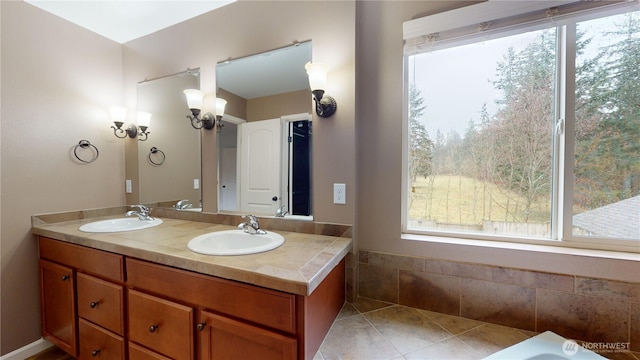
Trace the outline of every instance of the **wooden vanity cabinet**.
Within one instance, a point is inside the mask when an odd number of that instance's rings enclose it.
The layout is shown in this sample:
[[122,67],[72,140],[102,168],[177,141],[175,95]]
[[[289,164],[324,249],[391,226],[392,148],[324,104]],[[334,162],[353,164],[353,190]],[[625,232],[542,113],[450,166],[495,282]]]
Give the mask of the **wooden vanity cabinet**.
[[51,239],[39,236],[40,257],[42,320],[42,329],[43,337],[76,358],[83,359],[94,358],[100,354],[101,358],[118,359],[126,358],[125,346],[124,301],[124,256]]
[[155,360],[180,359],[276,359],[281,360],[312,359],[341,308],[345,298],[345,264],[344,259],[334,268],[309,296],[288,293],[131,258],[108,252],[39,236],[42,304],[42,335],[75,358],[84,359],[102,358],[108,359]]

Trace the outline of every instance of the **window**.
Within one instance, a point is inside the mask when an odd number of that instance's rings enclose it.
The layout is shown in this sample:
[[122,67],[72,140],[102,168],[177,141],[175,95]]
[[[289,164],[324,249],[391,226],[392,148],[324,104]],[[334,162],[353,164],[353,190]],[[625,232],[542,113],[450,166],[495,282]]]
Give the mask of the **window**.
[[503,239],[523,241],[555,240],[579,246],[640,251],[640,12],[636,2],[604,6],[603,2],[580,2],[553,8],[515,9],[498,20],[473,22],[495,13],[492,1],[444,13],[417,23],[405,24],[406,130],[403,232],[485,239]]

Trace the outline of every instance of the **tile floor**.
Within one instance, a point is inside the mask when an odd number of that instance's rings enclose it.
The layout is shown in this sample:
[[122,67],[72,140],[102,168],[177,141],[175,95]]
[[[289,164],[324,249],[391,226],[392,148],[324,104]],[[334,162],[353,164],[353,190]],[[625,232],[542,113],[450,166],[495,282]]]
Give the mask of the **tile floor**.
[[[409,360],[413,359],[428,360],[450,360],[481,359],[491,354],[534,336],[536,333],[428,311],[359,297],[356,302],[345,304],[313,360]],[[60,350],[55,348],[27,359],[29,360],[71,360]],[[605,354],[608,358],[619,360],[640,360],[640,353],[625,353]]]
[[[421,359],[425,360],[434,359],[442,360],[447,359],[463,360],[468,359],[480,359],[536,335],[536,333],[428,311],[363,298],[359,298],[356,303],[346,303],[313,360],[353,359],[384,360]],[[640,360],[640,353],[628,353],[607,354],[607,357],[623,360]]]

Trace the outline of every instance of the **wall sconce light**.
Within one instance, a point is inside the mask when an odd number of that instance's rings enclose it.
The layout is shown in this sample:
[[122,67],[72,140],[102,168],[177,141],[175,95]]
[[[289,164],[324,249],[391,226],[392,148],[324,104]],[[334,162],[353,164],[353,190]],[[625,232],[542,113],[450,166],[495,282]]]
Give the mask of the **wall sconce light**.
[[222,125],[221,121],[227,102],[226,100],[219,98],[215,98],[215,115],[210,112],[205,112],[201,117],[200,115],[202,111],[205,98],[204,94],[201,90],[193,89],[187,89],[183,91],[186,97],[188,106],[191,112],[187,117],[191,122],[192,127],[196,129],[201,129],[203,128],[208,130],[213,129],[217,122],[217,132],[220,132]]
[[121,106],[113,106],[110,108],[111,112],[111,116],[115,126],[111,126],[114,132],[114,135],[119,138],[124,138],[127,136],[134,138],[138,137],[138,141],[145,141],[147,138],[149,133],[147,130],[149,126],[152,114],[145,112],[138,112],[137,119],[138,126],[131,124],[126,128],[123,129],[124,121],[126,117],[127,109]]
[[305,66],[309,79],[310,88],[312,92],[316,106],[316,112],[318,116],[325,118],[332,116],[335,112],[337,108],[337,104],[334,98],[328,95],[324,95],[326,86],[327,66],[321,63],[314,63],[308,62]]
[[[149,133],[147,130],[150,124],[150,119],[152,115],[151,113],[143,112],[138,112],[137,115],[138,129],[139,127],[138,135],[139,141],[144,141],[146,140]],[[144,138],[141,137],[144,136]]]

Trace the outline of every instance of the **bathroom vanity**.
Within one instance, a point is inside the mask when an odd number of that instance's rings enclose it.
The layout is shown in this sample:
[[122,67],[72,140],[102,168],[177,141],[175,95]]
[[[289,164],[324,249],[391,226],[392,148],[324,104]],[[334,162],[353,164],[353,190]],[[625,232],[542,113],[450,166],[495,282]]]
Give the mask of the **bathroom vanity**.
[[186,249],[186,244],[192,237],[212,231],[227,230],[230,226],[193,221],[163,218],[164,223],[154,228],[120,233],[81,233],[78,226],[96,219],[79,219],[48,223],[34,216],[33,234],[38,234],[42,293],[42,336],[78,359],[98,357],[113,359],[312,359],[345,301],[345,256],[351,248],[351,238],[280,231],[286,242],[277,249],[264,253],[239,256],[210,256],[193,253]]

